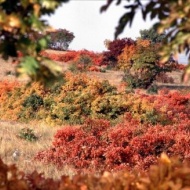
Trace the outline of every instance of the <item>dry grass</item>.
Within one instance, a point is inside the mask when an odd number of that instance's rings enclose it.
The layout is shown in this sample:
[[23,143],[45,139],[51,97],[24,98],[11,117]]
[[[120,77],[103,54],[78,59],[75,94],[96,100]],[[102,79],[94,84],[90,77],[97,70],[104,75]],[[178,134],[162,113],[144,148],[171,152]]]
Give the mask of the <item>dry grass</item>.
[[[39,172],[39,173],[43,173],[47,177],[52,177],[56,179],[60,177],[62,175],[70,175],[70,176],[74,174],[74,172],[71,167],[67,166],[64,167],[61,171],[56,169],[53,165],[48,164],[48,165],[35,161],[33,161],[34,156],[41,150],[45,150],[51,147],[51,142],[52,144],[53,137],[57,130],[61,128],[62,127],[51,127],[47,126],[42,123],[41,124],[37,123],[25,124],[16,122],[0,121],[0,126],[1,130],[0,137],[0,156],[3,161],[8,164],[16,164],[19,169],[20,170],[25,172],[26,173],[31,173],[35,170]],[[37,137],[39,137],[37,141],[35,142],[31,142],[24,139],[19,138],[18,135],[21,129],[26,127],[32,129],[35,133]],[[14,150],[18,150],[20,154],[17,159],[13,159],[13,153],[16,151]]]

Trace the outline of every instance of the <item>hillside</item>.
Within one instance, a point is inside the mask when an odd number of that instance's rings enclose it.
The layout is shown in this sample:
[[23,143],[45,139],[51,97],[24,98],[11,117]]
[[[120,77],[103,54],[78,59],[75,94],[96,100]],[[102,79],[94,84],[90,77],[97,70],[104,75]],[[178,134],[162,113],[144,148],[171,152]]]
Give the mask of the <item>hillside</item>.
[[[106,72],[105,73],[101,72],[97,72],[91,71],[92,72],[87,72],[87,74],[89,77],[96,78],[100,80],[107,80],[113,85],[118,86],[122,80],[122,78],[124,74],[122,71],[106,70]],[[24,78],[19,78],[15,77],[15,69],[16,65],[12,59],[10,59],[7,61],[0,59],[0,80],[14,80],[25,81],[28,79]],[[170,73],[166,73],[168,77],[172,77],[174,79],[174,83],[173,84],[165,83],[157,83],[160,88],[165,87],[176,89],[176,88],[179,89],[188,87],[190,84],[183,84],[181,81],[182,71],[174,71]],[[68,70],[69,66],[69,63],[56,62],[62,67],[63,71],[64,71]],[[63,53],[61,54],[65,53],[61,51],[48,50],[48,52],[56,54]]]

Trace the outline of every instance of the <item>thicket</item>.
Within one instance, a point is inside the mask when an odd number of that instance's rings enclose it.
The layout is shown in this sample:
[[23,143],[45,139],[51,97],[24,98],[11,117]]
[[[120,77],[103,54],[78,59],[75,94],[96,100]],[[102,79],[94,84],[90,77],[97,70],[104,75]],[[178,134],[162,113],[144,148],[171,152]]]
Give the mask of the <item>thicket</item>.
[[46,51],[41,52],[42,55],[47,57],[53,60],[63,62],[77,61],[81,56],[87,56],[91,58],[94,65],[100,66],[99,65],[101,64],[102,54],[100,53],[96,53],[92,51],[85,50],[82,50],[78,51],[69,51],[61,53],[61,52],[58,54],[54,53],[50,53]]
[[142,123],[157,123],[166,124],[175,122],[176,118],[179,118],[179,115],[185,115],[189,118],[188,114],[190,110],[189,103],[190,94],[181,94],[178,92],[159,91],[157,95],[150,95],[136,92],[135,94],[122,92],[117,91],[116,87],[110,85],[108,81],[103,81],[101,82],[95,79],[90,79],[84,74],[80,74],[78,75],[67,72],[63,77],[62,82],[54,85],[50,88],[45,88],[38,83],[33,83],[30,87],[24,86],[14,83],[0,82],[1,89],[0,102],[0,117],[3,119],[9,119],[23,121],[37,120],[46,122],[51,125],[60,125],[65,123],[70,124],[82,124],[86,118],[101,119],[106,119],[111,120],[112,123],[121,121],[123,118],[125,113],[128,112],[132,114],[132,116]]
[[190,127],[190,93],[181,93],[177,91],[161,90],[155,95],[144,94],[139,91],[132,93],[118,92],[116,88],[112,86],[106,81],[101,82],[94,79],[89,79],[86,75],[82,74],[78,75],[66,72],[61,83],[56,84],[50,88],[45,88],[37,82],[28,87],[17,83],[0,82],[0,115],[1,119],[25,121],[37,120],[46,122],[50,125],[68,125],[56,133],[52,146],[49,150],[45,150],[39,153],[35,158],[47,164],[50,162],[60,168],[65,164],[70,165],[75,168],[77,172],[90,173],[88,172],[117,171],[123,169],[131,170],[135,168],[139,170],[147,170],[151,164],[156,163],[157,158],[162,152],[166,152],[170,156],[177,155],[183,160],[189,159],[190,143],[189,137]]
[[98,66],[106,66],[106,68],[118,69],[126,72],[122,80],[127,83],[127,89],[141,88],[148,89],[157,78],[159,81],[159,76],[164,76],[163,82],[172,81],[173,80],[166,77],[165,72],[170,72],[177,69],[183,69],[185,68],[175,62],[169,60],[164,63],[160,62],[161,57],[157,54],[161,45],[160,43],[153,43],[149,40],[139,38],[135,41],[129,38],[125,38],[107,42],[108,51],[103,52],[102,54],[89,51],[85,50],[79,51],[70,51],[63,54],[61,52],[60,54],[50,53],[45,51],[40,54],[54,60],[62,62],[69,62],[70,66],[69,68],[72,72],[97,71],[101,71],[101,68]]
[[0,186],[2,189],[25,190],[33,190],[37,189],[46,190],[46,189],[51,190],[58,189],[62,190],[73,189],[81,189],[79,190],[87,189],[92,190],[97,189],[108,190],[115,189],[122,190],[126,189],[135,190],[161,189],[169,189],[173,190],[180,189],[190,189],[190,166],[187,162],[182,164],[178,159],[173,158],[169,159],[166,154],[162,154],[159,160],[157,165],[152,165],[148,171],[143,173],[137,172],[129,172],[126,170],[116,173],[108,172],[106,171],[97,176],[93,174],[89,175],[82,175],[84,174],[75,175],[72,179],[68,176],[63,176],[58,180],[54,180],[51,178],[46,178],[41,174],[34,172],[30,174],[25,174],[17,169],[14,165],[5,165],[0,159],[0,166],[1,182]]
[[151,41],[147,40],[138,39],[135,44],[127,45],[125,47],[123,51],[118,58],[118,67],[123,70],[125,71],[125,75],[123,79],[127,83],[129,88],[142,88],[146,89],[152,85],[153,81],[155,81],[157,76],[166,72],[170,72],[175,69],[176,65],[176,63],[168,60],[167,62],[163,63],[160,62],[160,56],[158,55],[159,47],[160,49],[160,44],[151,43]]
[[[170,59],[164,62],[160,61],[162,57],[158,53],[162,43],[152,43],[152,41],[148,39],[140,37],[136,41],[129,38],[119,39],[112,41],[105,41],[108,51],[103,52],[102,65],[106,65],[112,68],[121,70],[125,72],[124,81],[128,84],[128,88],[142,88],[147,89],[155,80],[157,76],[166,72],[169,72],[175,69],[180,69],[176,62],[170,60]],[[157,35],[155,41],[159,35]]]
[[[101,82],[97,80],[93,79],[89,79],[86,75],[82,74],[77,75],[67,72],[63,78],[61,83],[54,84],[51,88],[47,89],[38,83],[34,83],[29,86],[23,86],[15,85],[11,92],[8,88],[5,93],[1,94],[0,101],[2,103],[0,106],[0,115],[2,119],[12,119],[24,121],[35,120],[41,120],[53,125],[58,124],[68,123],[77,124],[83,123],[84,119],[89,117],[96,118],[105,118],[113,120],[118,118],[125,110],[125,103],[120,101],[122,98],[121,94],[118,94],[116,87],[111,86],[108,81]],[[4,82],[1,82],[3,87]]]
[[[76,169],[76,172],[80,172],[87,173],[91,172],[96,173],[100,173],[103,171],[116,171],[124,169],[127,169],[131,171],[135,169],[143,171],[150,167],[150,165],[155,164],[161,153],[164,152],[171,156],[179,156],[181,160],[190,159],[189,155],[190,151],[190,140],[189,138],[190,132],[189,128],[190,124],[190,119],[182,115],[184,122],[183,123],[175,121],[175,124],[167,124],[163,125],[155,123],[151,124],[144,124],[132,118],[131,114],[126,114],[125,119],[122,123],[112,126],[110,125],[109,121],[103,120],[95,120],[89,119],[81,126],[68,126],[56,132],[53,142],[49,150],[45,150],[37,154],[36,159],[41,161],[47,164],[51,163],[61,169],[65,165],[69,165]],[[149,117],[153,119],[154,115],[150,113]]]

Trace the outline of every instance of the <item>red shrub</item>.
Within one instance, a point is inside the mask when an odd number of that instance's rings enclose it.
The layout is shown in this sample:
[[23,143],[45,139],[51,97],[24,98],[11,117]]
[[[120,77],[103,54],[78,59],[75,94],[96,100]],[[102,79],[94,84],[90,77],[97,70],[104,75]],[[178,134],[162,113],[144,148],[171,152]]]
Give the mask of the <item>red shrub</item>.
[[2,94],[3,96],[3,93],[6,93],[13,90],[15,88],[19,86],[19,83],[17,81],[13,81],[11,82],[7,80],[3,80],[5,81],[0,81],[0,98]]
[[185,70],[186,66],[187,65],[181,64],[177,64],[176,67],[177,70]]
[[90,66],[88,70],[88,71],[92,71],[99,72],[101,70],[95,66]]
[[[66,164],[71,165],[79,171],[84,170],[89,171],[118,170],[124,168],[148,169],[149,165],[154,163],[162,152],[165,152],[171,156],[175,155],[179,155],[182,160],[186,159],[190,160],[190,94],[181,94],[178,92],[170,92],[165,90],[161,90],[158,95],[149,95],[138,92],[134,94],[122,94],[123,98],[122,100],[124,104],[123,106],[128,112],[124,114],[122,122],[118,125],[112,126],[109,121],[103,120],[87,119],[82,126],[68,126],[58,131],[54,137],[54,140],[50,149],[40,152],[35,158],[48,163],[52,163],[59,167],[61,167]],[[79,76],[68,73],[64,77],[72,79],[65,88],[62,87],[62,91],[68,91],[72,89],[70,95],[79,88],[82,89],[87,87],[88,78],[84,77],[82,81]],[[3,96],[4,92],[8,92],[19,85],[15,82],[11,83],[5,81],[0,83],[0,99],[4,101],[9,96]],[[101,91],[107,92],[114,92],[108,84],[102,85],[97,84],[87,91],[94,95],[96,91],[100,91],[97,95],[102,98],[105,93]],[[149,118],[148,122],[144,122],[141,118],[143,116]],[[162,124],[163,119],[170,122]],[[60,94],[62,100],[66,97]],[[149,120],[155,120],[153,123],[149,122]],[[112,108],[113,112],[117,105]],[[112,96],[108,96],[109,100]],[[27,92],[23,90],[25,94]]]
[[69,51],[67,52],[61,56],[59,61],[67,62],[75,60],[78,55],[79,54],[75,51]]
[[113,127],[106,120],[87,120],[83,126],[79,127],[67,127],[57,132],[51,149],[37,154],[36,159],[47,162],[51,162],[60,167],[66,164],[74,166],[78,171],[89,172],[100,172],[106,170],[120,170],[125,168],[132,169],[139,169],[146,170],[150,165],[155,163],[162,152],[164,152],[171,156],[179,155],[181,159],[190,159],[190,121],[183,123],[183,125],[177,124],[175,126],[169,125],[164,126],[158,125],[153,126],[151,125],[143,125],[136,121],[128,119],[122,124]]
[[89,56],[92,60],[93,64],[99,66],[101,64],[102,60],[102,54],[98,53],[93,53],[95,52],[84,50],[80,50],[82,51],[71,51],[65,52],[53,53],[45,51],[41,52],[41,56],[42,55],[56,61],[66,62],[73,61],[77,61],[81,56],[86,55],[84,56]]

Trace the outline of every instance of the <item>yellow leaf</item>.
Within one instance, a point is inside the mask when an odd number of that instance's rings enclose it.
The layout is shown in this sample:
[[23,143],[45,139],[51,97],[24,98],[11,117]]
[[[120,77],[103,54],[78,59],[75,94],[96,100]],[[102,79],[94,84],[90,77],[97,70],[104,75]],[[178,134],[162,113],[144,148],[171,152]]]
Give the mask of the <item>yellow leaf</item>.
[[21,24],[20,19],[17,17],[19,16],[11,15],[8,17],[8,23],[10,27],[20,28]]
[[34,8],[34,12],[35,16],[39,16],[40,9],[40,5],[38,4],[34,4],[33,7]]

